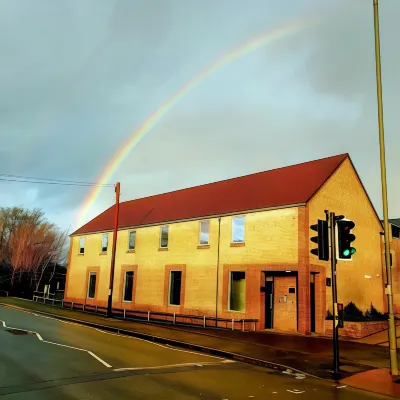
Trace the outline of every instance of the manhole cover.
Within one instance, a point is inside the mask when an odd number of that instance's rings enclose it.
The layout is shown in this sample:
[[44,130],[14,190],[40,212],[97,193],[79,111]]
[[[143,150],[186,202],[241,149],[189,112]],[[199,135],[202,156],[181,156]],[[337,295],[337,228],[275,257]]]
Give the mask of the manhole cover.
[[15,335],[28,335],[32,333],[25,330],[13,329],[6,329],[6,331]]

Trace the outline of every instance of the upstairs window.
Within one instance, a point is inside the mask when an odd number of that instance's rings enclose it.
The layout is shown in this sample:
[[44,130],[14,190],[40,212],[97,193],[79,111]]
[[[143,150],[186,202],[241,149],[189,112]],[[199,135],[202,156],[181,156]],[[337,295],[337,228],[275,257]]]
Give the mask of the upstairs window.
[[400,228],[397,226],[392,224],[391,226],[392,230],[392,237],[395,238],[400,238]]
[[129,233],[129,237],[128,250],[135,250],[136,236],[136,231],[130,231]]
[[160,242],[160,248],[168,248],[168,226],[163,226],[165,227],[161,227]]
[[79,254],[84,254],[85,250],[85,237],[81,237],[79,241]]
[[245,225],[245,219],[244,215],[239,217],[233,217],[232,220],[232,243],[244,243]]
[[101,251],[104,253],[105,252],[107,252],[108,246],[108,234],[103,234],[102,239],[102,247]]
[[209,243],[209,235],[210,225],[210,221],[201,221],[200,224],[200,233],[199,244],[202,245],[208,245]]

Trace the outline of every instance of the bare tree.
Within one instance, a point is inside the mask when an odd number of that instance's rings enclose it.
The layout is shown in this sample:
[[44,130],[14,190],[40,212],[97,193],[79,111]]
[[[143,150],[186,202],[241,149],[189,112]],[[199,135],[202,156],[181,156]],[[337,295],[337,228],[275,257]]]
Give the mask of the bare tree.
[[19,272],[20,280],[23,273],[31,273],[31,284],[34,279],[36,282],[36,291],[38,289],[45,271],[49,265],[53,265],[54,269],[51,278],[55,275],[55,265],[61,261],[63,252],[67,238],[68,232],[61,232],[52,224],[45,219],[43,211],[39,209],[27,210],[17,207],[12,208],[0,208],[0,263],[7,266],[11,271],[11,280],[10,285],[12,289],[14,282],[16,273]]

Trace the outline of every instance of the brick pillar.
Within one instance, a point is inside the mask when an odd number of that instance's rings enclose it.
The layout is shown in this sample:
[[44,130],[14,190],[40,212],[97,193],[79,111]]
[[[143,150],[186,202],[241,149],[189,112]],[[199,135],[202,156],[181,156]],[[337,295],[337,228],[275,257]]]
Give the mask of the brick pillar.
[[316,322],[316,333],[325,333],[326,304],[326,274],[324,268],[321,268],[319,273],[315,275],[315,308],[316,308],[315,312],[316,318],[315,316]]
[[310,334],[310,275],[309,252],[309,223],[308,206],[298,207],[298,285],[297,289],[298,293],[298,332],[306,334]]

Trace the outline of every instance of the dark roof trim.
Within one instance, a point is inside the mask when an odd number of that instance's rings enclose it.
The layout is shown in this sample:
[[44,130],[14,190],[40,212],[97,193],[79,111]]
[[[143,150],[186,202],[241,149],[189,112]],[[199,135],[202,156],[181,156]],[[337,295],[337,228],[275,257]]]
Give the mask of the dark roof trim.
[[[155,226],[159,226],[167,224],[173,224],[177,223],[208,219],[222,217],[226,217],[230,216],[247,214],[259,212],[291,208],[295,208],[303,206],[306,206],[306,203],[294,203],[296,204],[291,204],[280,206],[249,210],[245,210],[236,212],[220,214],[201,216],[179,220],[164,221],[160,221],[155,223],[132,226],[119,227],[117,231],[125,230],[141,228]],[[113,232],[113,229],[106,230],[102,230],[98,231],[87,232],[80,234],[76,234],[74,233],[68,236],[70,237],[75,237],[84,236],[101,233],[108,232]]]

